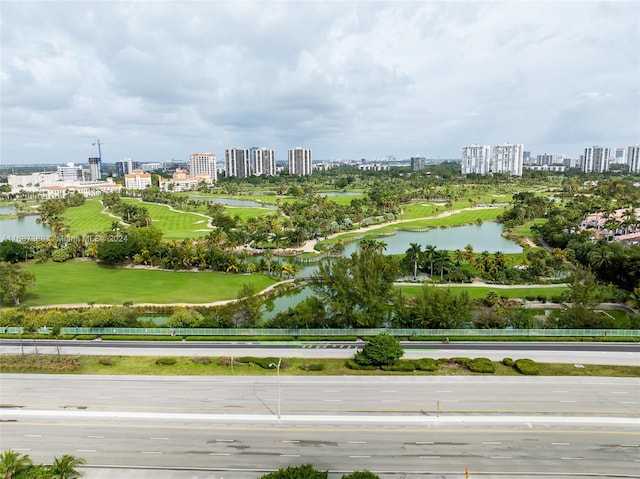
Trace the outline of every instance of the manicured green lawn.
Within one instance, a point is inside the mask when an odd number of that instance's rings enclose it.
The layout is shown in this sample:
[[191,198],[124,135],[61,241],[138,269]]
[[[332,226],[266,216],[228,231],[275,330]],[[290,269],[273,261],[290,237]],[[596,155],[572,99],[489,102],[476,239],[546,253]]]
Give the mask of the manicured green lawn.
[[37,287],[21,301],[24,306],[36,306],[54,304],[85,304],[92,300],[99,304],[121,304],[128,301],[136,303],[206,303],[223,300],[234,299],[243,283],[253,283],[258,291],[276,282],[266,276],[254,275],[226,274],[215,272],[176,272],[140,269],[118,268],[99,265],[90,261],[69,261],[64,263],[49,262],[44,264],[28,263],[27,268],[36,275]]
[[[567,288],[563,286],[550,285],[546,287],[533,288],[529,287],[503,288],[480,287],[456,284],[444,286],[445,287],[450,287],[454,293],[460,291],[466,291],[469,295],[471,299],[484,299],[490,291],[494,291],[501,297],[525,299],[528,296],[542,296],[548,298],[555,296],[560,296]],[[412,298],[418,295],[422,287],[421,285],[403,286],[399,287],[406,298]]]
[[69,226],[71,235],[85,235],[89,233],[98,233],[106,231],[110,229],[112,223],[119,220],[102,213],[103,207],[100,202],[99,198],[95,197],[86,200],[85,204],[81,206],[67,208],[63,214],[66,219]]
[[238,216],[242,221],[246,221],[250,218],[265,216],[272,214],[278,214],[277,210],[269,208],[247,207],[235,207],[227,206],[225,211],[229,216],[233,217]]
[[198,214],[177,211],[170,209],[167,205],[163,205],[151,203],[143,203],[135,199],[126,198],[122,198],[123,202],[142,206],[147,209],[152,220],[152,224],[162,231],[164,239],[183,239],[188,237],[195,238],[204,236],[213,229],[207,226],[209,219]]

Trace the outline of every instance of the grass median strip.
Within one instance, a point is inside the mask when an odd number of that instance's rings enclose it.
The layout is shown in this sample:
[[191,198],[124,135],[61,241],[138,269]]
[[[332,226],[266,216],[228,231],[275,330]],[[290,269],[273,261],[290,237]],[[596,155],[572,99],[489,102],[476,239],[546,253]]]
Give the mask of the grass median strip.
[[[0,355],[0,373],[48,374],[142,375],[189,376],[263,375],[267,376],[275,374],[275,369],[265,368],[257,358],[241,357],[236,358],[199,356],[195,357],[181,357],[93,356],[77,356],[31,355],[23,357],[16,355]],[[327,376],[340,375],[426,375],[438,376],[445,375],[520,376],[516,369],[497,361],[491,361],[495,369],[492,373],[474,373],[465,365],[465,361],[439,360],[439,367],[432,371],[427,369],[410,371],[358,370],[348,368],[345,359],[283,358],[280,374],[285,375]],[[584,368],[577,368],[572,364],[537,363],[540,376],[589,376],[612,377],[640,377],[640,366],[584,365]]]

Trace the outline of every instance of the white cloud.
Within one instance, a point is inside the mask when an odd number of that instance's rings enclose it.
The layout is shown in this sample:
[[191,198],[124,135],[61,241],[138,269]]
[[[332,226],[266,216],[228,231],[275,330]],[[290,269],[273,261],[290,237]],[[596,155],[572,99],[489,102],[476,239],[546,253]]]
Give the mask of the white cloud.
[[226,1],[179,2],[145,1],[67,2],[6,0],[0,3],[2,37],[0,74],[2,126],[1,163],[82,161],[95,153],[91,143],[98,137],[106,143],[102,154],[106,162],[129,156],[144,161],[187,157],[192,151],[207,150],[222,156],[226,147],[263,145],[276,148],[281,159],[287,148],[298,145],[312,147],[316,159],[394,155],[401,157],[420,152],[429,157],[458,157],[462,146],[469,143],[524,142],[526,149],[577,155],[587,145],[597,142],[614,147],[637,143],[640,126],[640,34],[637,28],[640,2],[534,2]]

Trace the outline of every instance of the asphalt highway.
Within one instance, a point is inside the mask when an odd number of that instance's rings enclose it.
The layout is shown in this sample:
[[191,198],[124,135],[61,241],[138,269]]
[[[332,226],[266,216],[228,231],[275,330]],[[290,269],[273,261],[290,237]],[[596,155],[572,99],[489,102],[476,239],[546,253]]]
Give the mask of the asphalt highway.
[[88,459],[85,478],[226,478],[253,479],[270,470],[306,462],[331,471],[331,479],[354,470],[371,469],[386,478],[412,477],[463,478],[465,466],[472,477],[569,477],[640,477],[640,378],[411,377],[270,377],[187,377],[0,375],[0,448],[21,451],[37,461],[50,461],[53,455],[72,454]]
[[[324,358],[349,358],[363,346],[364,342],[277,342],[202,342],[180,341],[176,342],[138,341],[85,341],[67,340],[57,343],[61,354],[94,355],[143,356],[258,356]],[[406,358],[432,357],[436,358],[457,356],[484,357],[494,360],[501,360],[505,357],[528,358],[541,362],[579,364],[640,365],[640,343],[608,343],[590,342],[586,343],[564,342],[468,342],[445,343],[439,342],[402,342]],[[33,341],[24,339],[21,347],[20,340],[0,340],[0,354],[20,354],[22,347],[28,354],[35,353]],[[36,345],[39,352],[45,354],[57,354],[55,340],[37,340]]]

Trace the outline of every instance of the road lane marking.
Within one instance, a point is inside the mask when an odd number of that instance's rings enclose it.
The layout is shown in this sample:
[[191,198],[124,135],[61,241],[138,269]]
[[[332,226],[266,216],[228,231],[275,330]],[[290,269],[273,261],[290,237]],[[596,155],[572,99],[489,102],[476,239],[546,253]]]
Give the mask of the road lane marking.
[[367,441],[348,441],[349,444],[367,444]]
[[96,452],[96,450],[90,449],[77,449],[76,452]]
[[167,437],[151,437],[148,439],[153,440],[167,440],[168,442],[169,438]]
[[383,399],[382,402],[400,402],[400,400],[394,399]]
[[142,454],[162,454],[162,452],[158,451],[142,451]]
[[640,402],[634,401],[620,401],[620,404],[640,404]]
[[325,402],[341,402],[341,400],[339,399],[324,399]]
[[570,445],[570,443],[566,442],[553,442],[550,444],[555,445]]
[[640,445],[638,444],[620,444],[620,447],[640,447]]
[[557,393],[568,393],[568,391],[566,390],[555,390],[552,392]]
[[230,439],[217,439],[214,441],[219,442],[233,442],[236,440]]
[[452,393],[452,390],[437,390],[436,393]]
[[42,435],[38,434],[25,434],[24,437],[28,437],[37,438],[42,437]]
[[499,442],[483,442],[483,445],[500,445],[503,443]]
[[382,390],[379,392],[384,393],[397,393],[397,391],[395,390]]
[[577,403],[577,400],[561,400],[560,403]]
[[610,394],[617,395],[625,395],[629,393],[625,391],[615,391]]
[[562,460],[581,460],[584,458],[580,457],[561,457]]
[[26,448],[12,448],[13,451],[29,451],[32,449]]
[[491,456],[491,459],[510,459],[513,457],[509,456]]
[[89,435],[85,437],[95,439],[101,439],[105,437],[101,435]]
[[417,445],[433,445],[434,443],[435,442],[427,441],[421,441],[414,443]]
[[328,393],[336,393],[341,391],[337,389],[326,389],[324,390],[323,391],[323,392]]
[[369,458],[372,456],[366,455],[350,455],[349,458]]
[[112,397],[104,396],[96,396],[96,399],[112,399]]
[[280,457],[300,457],[300,455],[296,454],[280,454]]
[[283,440],[282,443],[298,443],[301,441],[297,440]]
[[438,459],[442,456],[419,456],[420,459]]
[[230,453],[211,453],[208,455],[215,456],[230,456]]

